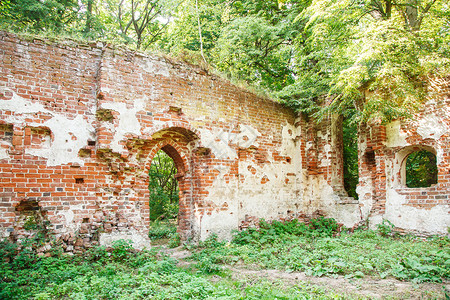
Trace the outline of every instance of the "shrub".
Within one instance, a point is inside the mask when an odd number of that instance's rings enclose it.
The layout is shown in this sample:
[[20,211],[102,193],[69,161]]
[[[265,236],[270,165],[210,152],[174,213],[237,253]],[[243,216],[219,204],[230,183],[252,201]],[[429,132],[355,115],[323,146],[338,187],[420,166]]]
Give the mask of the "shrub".
[[149,234],[149,238],[152,240],[160,239],[165,238],[170,238],[171,236],[172,235],[176,233],[177,228],[176,223],[175,223],[168,221],[155,221],[150,224]]
[[321,216],[322,217],[311,219],[310,222],[309,226],[308,226],[312,233],[315,233],[321,236],[332,236],[339,228],[339,226],[334,218],[325,218]]
[[318,217],[320,218],[311,219],[309,224],[302,223],[297,220],[288,221],[286,222],[274,221],[270,223],[267,222],[262,218],[259,223],[259,228],[249,228],[243,231],[236,232],[233,238],[233,242],[240,245],[251,244],[257,245],[272,244],[276,242],[280,242],[280,240],[289,241],[290,237],[297,236],[305,236],[309,237],[322,236],[331,236],[339,231],[339,226],[334,219],[330,218]]
[[181,245],[181,238],[179,234],[175,232],[170,235],[170,238],[168,244],[169,248],[173,248],[177,247]]
[[395,227],[395,225],[391,222],[388,220],[384,219],[382,222],[382,223],[376,225],[377,229],[377,232],[382,236],[389,236],[393,235],[393,231]]
[[111,258],[116,261],[125,261],[130,255],[133,250],[132,244],[130,240],[126,240],[120,239],[122,240],[113,241],[112,246]]

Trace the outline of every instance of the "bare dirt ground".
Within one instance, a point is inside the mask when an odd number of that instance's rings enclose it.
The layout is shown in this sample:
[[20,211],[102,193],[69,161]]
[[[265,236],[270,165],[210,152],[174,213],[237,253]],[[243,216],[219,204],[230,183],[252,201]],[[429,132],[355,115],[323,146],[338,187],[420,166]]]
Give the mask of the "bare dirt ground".
[[[307,285],[319,287],[333,293],[350,297],[366,299],[444,299],[449,300],[450,290],[450,282],[440,283],[425,283],[417,284],[410,282],[402,281],[392,278],[382,279],[365,276],[364,278],[345,278],[344,276],[330,277],[318,277],[308,276],[303,272],[287,272],[279,270],[263,269],[262,270],[245,265],[237,265],[233,266],[225,266],[231,273],[231,279],[234,280],[253,282],[263,279],[270,281],[280,281],[290,286],[307,284]],[[167,254],[179,261],[178,265],[182,267],[191,265],[194,262],[184,260],[192,254],[190,252],[181,248],[167,249]],[[211,280],[216,281],[222,280],[221,276],[213,276]],[[447,299],[445,294],[445,290],[447,290]]]
[[[383,279],[366,277],[355,279],[348,279],[342,276],[334,278],[330,277],[316,277],[308,276],[302,272],[292,272],[290,273],[278,270],[253,270],[238,268],[229,268],[233,272],[232,278],[239,279],[243,279],[248,278],[249,280],[257,278],[264,278],[268,280],[280,280],[290,285],[295,285],[303,283],[321,287],[328,291],[342,295],[353,296],[372,299],[445,299],[444,288],[445,284],[428,283],[416,284],[409,282],[405,282],[394,279]],[[447,282],[447,289],[450,288],[450,284]]]

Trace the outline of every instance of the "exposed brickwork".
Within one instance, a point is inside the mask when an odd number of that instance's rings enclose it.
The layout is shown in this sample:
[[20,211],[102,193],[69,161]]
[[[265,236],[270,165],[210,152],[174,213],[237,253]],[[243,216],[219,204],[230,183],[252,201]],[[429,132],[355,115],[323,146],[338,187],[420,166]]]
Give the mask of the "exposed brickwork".
[[[26,41],[9,34],[1,33],[1,59],[2,113],[0,118],[3,155],[0,161],[2,204],[0,222],[4,231],[19,236],[26,233],[21,229],[25,209],[17,209],[22,201],[32,201],[50,223],[50,230],[61,235],[70,249],[97,243],[99,234],[136,230],[145,238],[149,222],[148,189],[148,171],[152,158],[161,148],[173,158],[177,166],[180,193],[179,231],[186,237],[198,235],[201,226],[201,216],[229,210],[229,203],[216,203],[208,197],[212,186],[219,175],[228,184],[239,182],[239,159],[248,160],[261,167],[273,161],[285,163],[291,158],[280,153],[282,126],[296,122],[294,113],[269,100],[260,98],[198,68],[103,45],[49,44],[40,40]],[[263,173],[259,181],[268,180]]]
[[[450,194],[450,100],[449,96],[450,88],[448,79],[439,86],[441,93],[428,101],[419,112],[410,119],[401,122],[397,121],[386,125],[374,124],[370,126],[360,127],[360,184],[364,203],[371,208],[367,212],[372,219],[387,218],[402,230],[408,230],[436,232],[436,228],[441,227],[440,232],[445,233],[446,227],[450,226],[449,214]],[[426,188],[408,188],[405,183],[406,179],[405,166],[408,155],[417,150],[427,150],[437,155],[438,183]]]
[[[148,246],[149,205],[148,172],[153,156],[162,148],[175,161],[180,189],[179,231],[183,237],[204,238],[214,231],[227,239],[232,229],[244,228],[261,218],[278,219],[305,218],[319,214],[334,217],[347,226],[352,226],[367,217],[386,214],[391,189],[406,197],[405,206],[428,209],[428,205],[448,208],[449,182],[449,141],[448,130],[437,139],[421,137],[413,123],[400,125],[408,138],[403,146],[385,146],[389,139],[385,127],[378,124],[360,128],[360,188],[360,201],[349,200],[343,188],[342,157],[342,120],[335,115],[317,125],[270,100],[259,97],[197,67],[102,44],[51,43],[39,40],[28,41],[7,33],[0,33],[0,235],[18,238],[28,235],[23,224],[31,218],[43,224],[70,251],[120,238],[131,238],[137,246]],[[390,183],[400,176],[400,169],[395,169],[397,156],[407,145],[426,145],[436,150],[439,158],[439,185],[418,192]],[[434,105],[436,115],[449,105],[447,98]],[[439,116],[449,129],[448,110]],[[429,231],[441,232],[442,226]]]

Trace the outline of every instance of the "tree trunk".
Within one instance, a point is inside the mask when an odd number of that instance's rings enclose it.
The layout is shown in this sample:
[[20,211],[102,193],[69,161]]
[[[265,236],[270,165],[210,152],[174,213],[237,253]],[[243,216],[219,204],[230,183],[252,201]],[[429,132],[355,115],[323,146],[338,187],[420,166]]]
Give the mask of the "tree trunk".
[[88,0],[87,5],[86,20],[85,27],[83,31],[84,35],[88,35],[91,30],[92,24],[92,15],[93,1],[95,0]]

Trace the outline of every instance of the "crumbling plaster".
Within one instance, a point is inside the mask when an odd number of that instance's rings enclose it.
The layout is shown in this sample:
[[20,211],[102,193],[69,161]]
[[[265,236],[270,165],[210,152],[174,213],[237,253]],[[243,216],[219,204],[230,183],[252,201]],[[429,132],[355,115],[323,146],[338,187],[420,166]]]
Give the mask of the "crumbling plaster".
[[[385,125],[385,141],[381,138],[374,143],[373,132],[362,134],[364,143],[360,143],[360,153],[365,153],[368,142],[372,149],[377,149],[376,154],[378,158],[377,175],[360,178],[359,195],[368,194],[367,201],[372,208],[367,211],[371,228],[374,228],[385,219],[390,221],[398,228],[405,231],[411,231],[422,233],[446,234],[450,225],[450,188],[449,181],[450,177],[449,158],[450,109],[448,96],[441,96],[437,99],[430,99],[419,112],[409,119],[402,121],[398,120]],[[409,154],[421,150],[426,150],[436,155],[437,166],[439,174],[437,184],[424,188],[407,188],[406,183],[406,160]],[[375,201],[373,197],[376,193],[379,200]],[[379,186],[384,188],[376,190],[373,186]],[[367,184],[360,184],[364,180]]]
[[[117,239],[131,239],[137,248],[149,247],[148,172],[152,158],[160,148],[167,151],[177,164],[180,189],[179,231],[184,238],[204,239],[214,232],[222,238],[229,239],[232,231],[256,224],[258,219],[274,220],[305,219],[319,215],[332,217],[347,227],[353,227],[368,219],[372,227],[386,218],[402,229],[430,233],[445,233],[449,224],[448,209],[449,183],[449,105],[425,111],[409,122],[395,121],[387,125],[373,124],[359,129],[360,182],[357,190],[359,200],[348,197],[343,187],[342,118],[334,114],[318,123],[301,116],[273,101],[250,93],[200,68],[99,43],[80,47],[75,44],[49,44],[25,40],[1,32],[0,72],[6,76],[0,76],[0,124],[12,129],[0,142],[0,170],[2,177],[0,217],[0,233],[4,236],[22,236],[27,234],[22,227],[25,217],[15,208],[24,200],[38,203],[41,214],[50,222],[52,231],[60,237],[68,252],[97,244],[111,245]],[[401,164],[409,148],[416,145],[433,148],[436,153],[440,170],[440,182],[436,187],[420,190],[427,198],[423,202],[401,184]]]
[[[0,87],[0,93],[12,93],[12,97],[8,100],[1,100],[0,105],[1,111],[14,111],[15,115],[7,115],[3,121],[23,128],[29,126],[47,128],[52,132],[51,141],[49,147],[38,149],[26,149],[26,153],[32,155],[47,159],[47,166],[54,166],[63,164],[74,163],[84,164],[84,162],[78,155],[79,150],[87,144],[88,140],[92,140],[95,135],[95,131],[90,121],[83,116],[79,115],[72,119],[64,115],[48,110],[41,104],[25,99],[9,89],[4,87]],[[34,121],[29,121],[34,116],[42,114],[46,116],[45,121],[41,119]]]
[[[408,205],[407,197],[398,193],[395,189],[389,189],[388,191],[386,203],[386,210],[383,218],[392,222],[396,227],[411,230],[418,232],[428,232],[436,234],[447,234],[450,227],[449,209],[449,205],[437,205],[429,209],[422,209]],[[419,189],[419,192],[426,192],[426,189]]]

